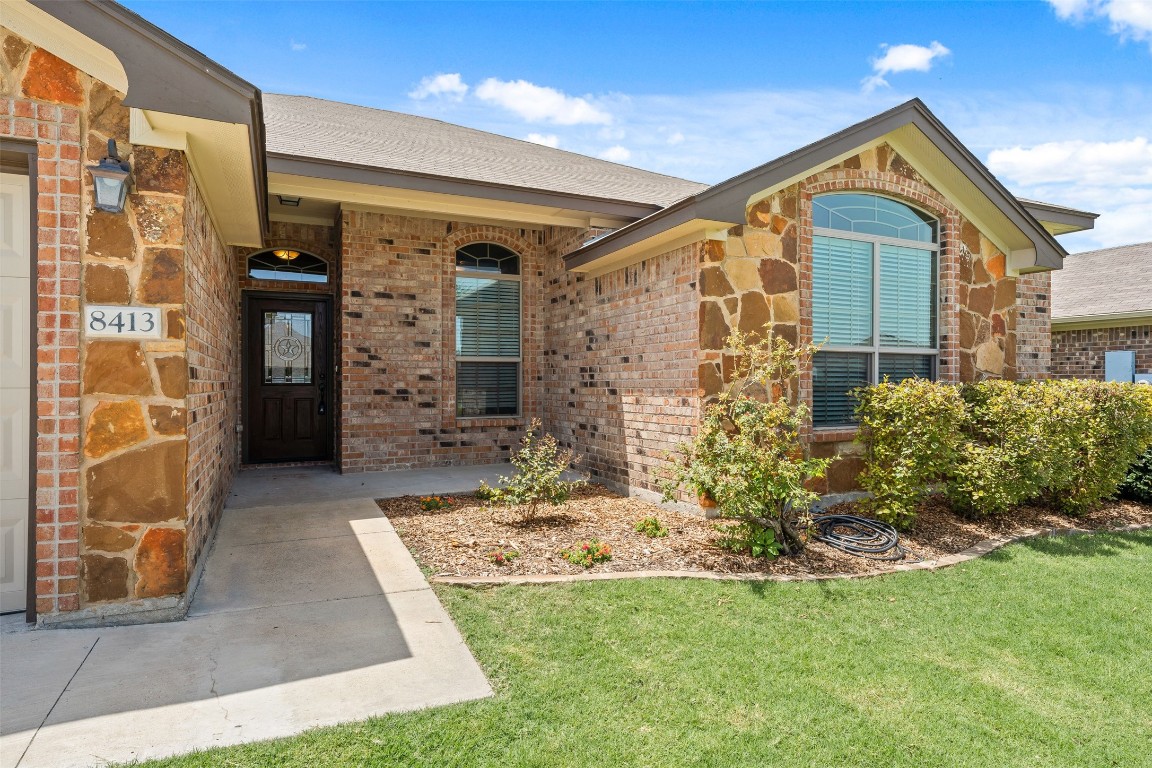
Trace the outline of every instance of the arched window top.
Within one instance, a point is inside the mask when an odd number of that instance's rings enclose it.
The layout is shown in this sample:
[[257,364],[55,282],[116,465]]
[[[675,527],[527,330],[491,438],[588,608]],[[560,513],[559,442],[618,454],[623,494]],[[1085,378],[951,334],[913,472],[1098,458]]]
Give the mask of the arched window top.
[[465,245],[456,251],[456,265],[458,269],[508,275],[518,275],[520,271],[520,259],[516,253],[502,246],[484,242]]
[[934,217],[899,201],[877,195],[860,193],[833,193],[813,197],[813,227],[927,243],[937,243],[938,223]]
[[276,248],[255,252],[248,257],[248,275],[255,279],[317,283],[325,283],[329,282],[328,264],[325,260],[308,252],[287,248]]

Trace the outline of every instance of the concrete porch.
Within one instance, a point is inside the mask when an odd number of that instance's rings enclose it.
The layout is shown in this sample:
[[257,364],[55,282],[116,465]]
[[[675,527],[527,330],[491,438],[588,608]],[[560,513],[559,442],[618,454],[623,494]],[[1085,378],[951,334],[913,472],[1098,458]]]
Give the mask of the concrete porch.
[[341,475],[326,468],[257,469],[241,473],[231,493],[186,620],[172,623],[90,629],[27,630],[17,622],[5,622],[0,659],[0,768],[99,765],[111,761],[139,760],[218,746],[292,735],[309,728],[492,695],[488,682],[406,548],[372,499],[400,495],[463,492],[508,470],[506,465]]

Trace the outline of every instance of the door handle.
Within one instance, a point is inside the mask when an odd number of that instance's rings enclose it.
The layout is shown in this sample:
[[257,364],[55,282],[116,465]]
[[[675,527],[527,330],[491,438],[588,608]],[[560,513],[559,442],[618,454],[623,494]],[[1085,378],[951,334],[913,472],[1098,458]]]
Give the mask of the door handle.
[[318,415],[322,416],[326,414],[326,373],[321,372],[319,376],[319,394]]

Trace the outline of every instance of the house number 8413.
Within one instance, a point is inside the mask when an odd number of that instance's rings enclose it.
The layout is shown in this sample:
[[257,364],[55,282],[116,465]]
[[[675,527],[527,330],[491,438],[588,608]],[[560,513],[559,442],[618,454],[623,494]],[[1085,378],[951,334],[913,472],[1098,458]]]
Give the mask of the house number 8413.
[[89,305],[85,307],[85,328],[87,336],[130,338],[162,338],[162,327],[159,309],[146,307],[104,306]]

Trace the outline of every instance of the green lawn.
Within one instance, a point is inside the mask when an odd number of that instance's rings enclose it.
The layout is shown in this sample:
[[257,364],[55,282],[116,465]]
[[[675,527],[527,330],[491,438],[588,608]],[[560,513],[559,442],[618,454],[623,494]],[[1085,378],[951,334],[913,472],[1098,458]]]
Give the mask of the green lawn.
[[301,737],[219,750],[153,763],[166,766],[805,766],[1152,766],[1152,532],[1043,540],[1013,546],[963,567],[850,582],[799,584],[760,584],[646,580],[473,591],[451,587],[437,590],[498,691],[494,699],[309,732]]

